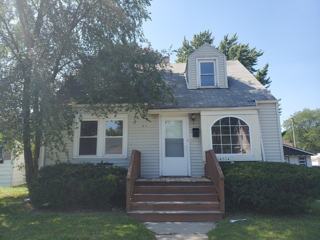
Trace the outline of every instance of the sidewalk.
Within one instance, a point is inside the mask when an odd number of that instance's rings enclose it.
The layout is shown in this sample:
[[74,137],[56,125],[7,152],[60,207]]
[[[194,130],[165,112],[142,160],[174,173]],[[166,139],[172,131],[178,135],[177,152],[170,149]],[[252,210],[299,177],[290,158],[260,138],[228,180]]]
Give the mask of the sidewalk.
[[145,224],[147,228],[156,234],[156,239],[159,240],[208,240],[207,233],[208,232],[215,227],[215,223],[205,222],[150,222],[146,222]]

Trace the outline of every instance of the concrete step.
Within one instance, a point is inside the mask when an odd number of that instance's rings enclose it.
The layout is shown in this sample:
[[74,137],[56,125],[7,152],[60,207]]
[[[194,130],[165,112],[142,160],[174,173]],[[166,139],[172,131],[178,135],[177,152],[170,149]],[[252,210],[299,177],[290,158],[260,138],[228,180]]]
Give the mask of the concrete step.
[[220,211],[129,211],[128,214],[130,216],[141,221],[150,222],[164,222],[168,221],[177,222],[199,222],[214,221],[221,220],[224,214]]

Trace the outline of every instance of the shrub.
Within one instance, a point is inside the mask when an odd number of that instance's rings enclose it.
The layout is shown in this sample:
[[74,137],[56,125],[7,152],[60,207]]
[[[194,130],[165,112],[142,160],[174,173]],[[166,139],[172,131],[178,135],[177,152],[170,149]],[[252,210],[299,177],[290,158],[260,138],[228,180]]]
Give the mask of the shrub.
[[103,164],[59,164],[51,166],[47,166],[41,169],[37,178],[31,185],[30,190],[30,194],[31,200],[34,206],[40,208],[45,206],[49,208],[60,209],[75,209],[79,208],[92,209],[109,209],[113,207],[123,207],[125,203],[125,185],[126,169],[110,166]]
[[253,210],[259,212],[282,213],[296,213],[306,211],[309,201],[320,196],[320,173],[319,169],[312,169],[301,166],[291,165],[284,163],[269,163],[243,162],[231,164],[227,163],[221,165],[225,176],[225,183],[226,205],[227,210]]

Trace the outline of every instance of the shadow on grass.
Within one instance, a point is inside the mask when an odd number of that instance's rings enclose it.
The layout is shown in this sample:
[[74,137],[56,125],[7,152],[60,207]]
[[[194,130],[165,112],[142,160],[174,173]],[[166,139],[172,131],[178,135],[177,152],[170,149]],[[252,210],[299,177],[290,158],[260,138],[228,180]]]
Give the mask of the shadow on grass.
[[0,240],[12,239],[19,240],[44,240],[42,239],[51,240],[69,240],[73,239],[82,240],[92,239],[96,240],[121,239],[149,240],[154,238],[153,234],[142,225],[133,220],[122,213],[106,212],[76,212],[72,213],[58,212],[45,212],[32,210],[31,206],[24,203],[23,199],[26,197],[26,192],[14,190],[7,190],[0,187]]

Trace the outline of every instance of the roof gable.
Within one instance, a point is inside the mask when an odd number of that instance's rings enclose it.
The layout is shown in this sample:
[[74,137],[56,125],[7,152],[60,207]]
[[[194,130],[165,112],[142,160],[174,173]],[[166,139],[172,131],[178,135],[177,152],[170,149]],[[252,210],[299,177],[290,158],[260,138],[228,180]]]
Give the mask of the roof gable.
[[[186,73],[187,77],[187,84],[189,89],[210,88],[228,88],[228,83],[226,73],[226,58],[224,54],[223,54],[214,47],[207,43],[197,49],[192,53],[188,56],[187,63],[187,69]],[[201,62],[212,62],[214,67],[213,66],[214,72],[214,85],[202,85],[201,80],[201,72],[200,68]]]
[[216,48],[208,43],[206,43],[204,44],[200,47],[195,50],[190,54],[188,58],[192,57],[192,56],[196,55],[200,52],[206,52],[207,54],[211,54],[221,56],[226,56],[222,53]]

